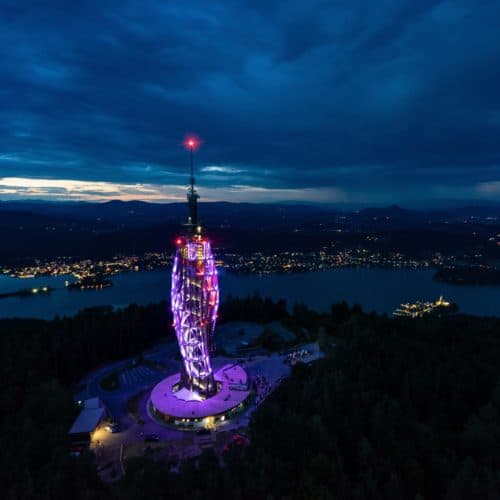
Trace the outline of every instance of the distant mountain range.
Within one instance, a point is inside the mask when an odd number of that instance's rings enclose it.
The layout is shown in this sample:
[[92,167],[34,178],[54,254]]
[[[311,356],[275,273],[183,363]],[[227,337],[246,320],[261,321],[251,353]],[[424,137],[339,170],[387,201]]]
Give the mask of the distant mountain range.
[[[351,211],[317,205],[285,204],[261,204],[214,202],[200,204],[201,222],[207,229],[216,246],[240,252],[253,251],[279,252],[289,250],[311,251],[334,244],[336,249],[359,247],[380,251],[399,251],[409,255],[422,256],[436,251],[452,253],[458,252],[489,256],[500,260],[500,249],[495,236],[500,233],[500,204],[455,207],[446,209],[418,210],[405,208],[395,205]],[[139,253],[172,248],[172,241],[181,231],[187,215],[186,203],[159,204],[136,201],[113,201],[102,203],[72,202],[0,201],[0,233],[2,237],[0,248],[0,265],[13,261],[59,256],[82,257],[104,257],[121,253]]]
[[[409,209],[394,205],[386,207],[370,207],[359,210],[346,210],[335,206],[300,204],[263,204],[216,202],[205,203],[200,202],[200,214],[205,225],[238,225],[242,227],[254,227],[275,225],[280,226],[287,226],[324,218],[328,221],[333,217],[344,216],[362,221],[377,218],[388,218],[392,220],[419,221],[439,221],[453,217],[500,217],[500,202],[476,203],[445,208]],[[186,204],[182,202],[164,204],[138,201],[125,201],[115,200],[101,203],[83,202],[15,201],[0,201],[0,212],[25,212],[47,216],[59,216],[81,220],[99,220],[104,223],[134,225],[141,226],[158,223],[180,223],[185,219],[187,212]]]
[[[8,201],[0,202],[0,213],[5,211],[26,212],[43,215],[70,217],[80,220],[100,220],[107,223],[117,223],[142,226],[157,223],[182,223],[187,217],[187,204],[182,202],[165,204],[134,201],[125,202],[116,200],[102,203],[78,202],[52,202]],[[243,226],[275,223],[287,218],[297,221],[319,216],[332,212],[326,209],[312,205],[262,204],[242,203],[212,202],[210,203],[200,203],[200,214],[205,224],[239,224]]]

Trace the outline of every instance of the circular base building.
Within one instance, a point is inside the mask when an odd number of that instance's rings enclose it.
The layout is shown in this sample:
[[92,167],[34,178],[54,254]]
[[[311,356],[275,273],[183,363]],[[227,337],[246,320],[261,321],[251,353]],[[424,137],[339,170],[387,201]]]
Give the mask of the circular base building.
[[217,394],[205,399],[201,398],[199,394],[179,385],[180,375],[179,373],[170,376],[158,383],[152,390],[148,406],[151,414],[156,420],[185,429],[207,427],[213,426],[216,422],[223,422],[239,411],[243,409],[248,401],[251,393],[249,379],[245,370],[239,365],[226,364],[214,374],[217,387]]

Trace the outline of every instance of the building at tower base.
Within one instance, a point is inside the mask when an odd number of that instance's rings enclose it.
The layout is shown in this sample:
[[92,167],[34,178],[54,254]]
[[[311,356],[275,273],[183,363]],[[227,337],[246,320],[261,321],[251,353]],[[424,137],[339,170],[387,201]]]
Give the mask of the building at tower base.
[[218,389],[215,395],[206,399],[202,399],[194,392],[178,386],[179,374],[171,375],[156,385],[151,393],[148,410],[153,418],[159,422],[175,426],[182,429],[196,429],[228,420],[234,415],[245,408],[251,397],[251,389],[247,375],[244,369],[238,365],[227,364],[215,372],[215,379]]

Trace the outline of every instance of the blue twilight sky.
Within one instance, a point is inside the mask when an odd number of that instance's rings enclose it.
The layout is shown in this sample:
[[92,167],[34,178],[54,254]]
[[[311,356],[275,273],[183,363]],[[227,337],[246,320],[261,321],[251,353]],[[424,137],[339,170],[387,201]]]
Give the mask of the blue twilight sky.
[[447,199],[500,200],[500,1],[358,0],[285,0],[212,1],[124,0],[1,0],[0,7],[0,199],[38,198],[99,200],[116,198],[161,201],[184,199],[187,156],[181,145],[186,132],[195,132],[205,141],[196,158],[201,195],[204,200],[384,203]]

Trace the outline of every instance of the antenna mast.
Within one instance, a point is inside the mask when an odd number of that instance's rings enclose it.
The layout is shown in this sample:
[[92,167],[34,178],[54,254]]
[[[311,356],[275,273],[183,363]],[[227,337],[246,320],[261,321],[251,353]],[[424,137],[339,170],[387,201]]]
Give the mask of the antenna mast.
[[198,212],[197,201],[199,196],[195,188],[195,183],[193,159],[194,150],[198,147],[199,143],[196,138],[191,137],[186,140],[185,144],[190,153],[190,185],[187,194],[188,208],[189,209],[187,226],[191,232],[198,229]]

